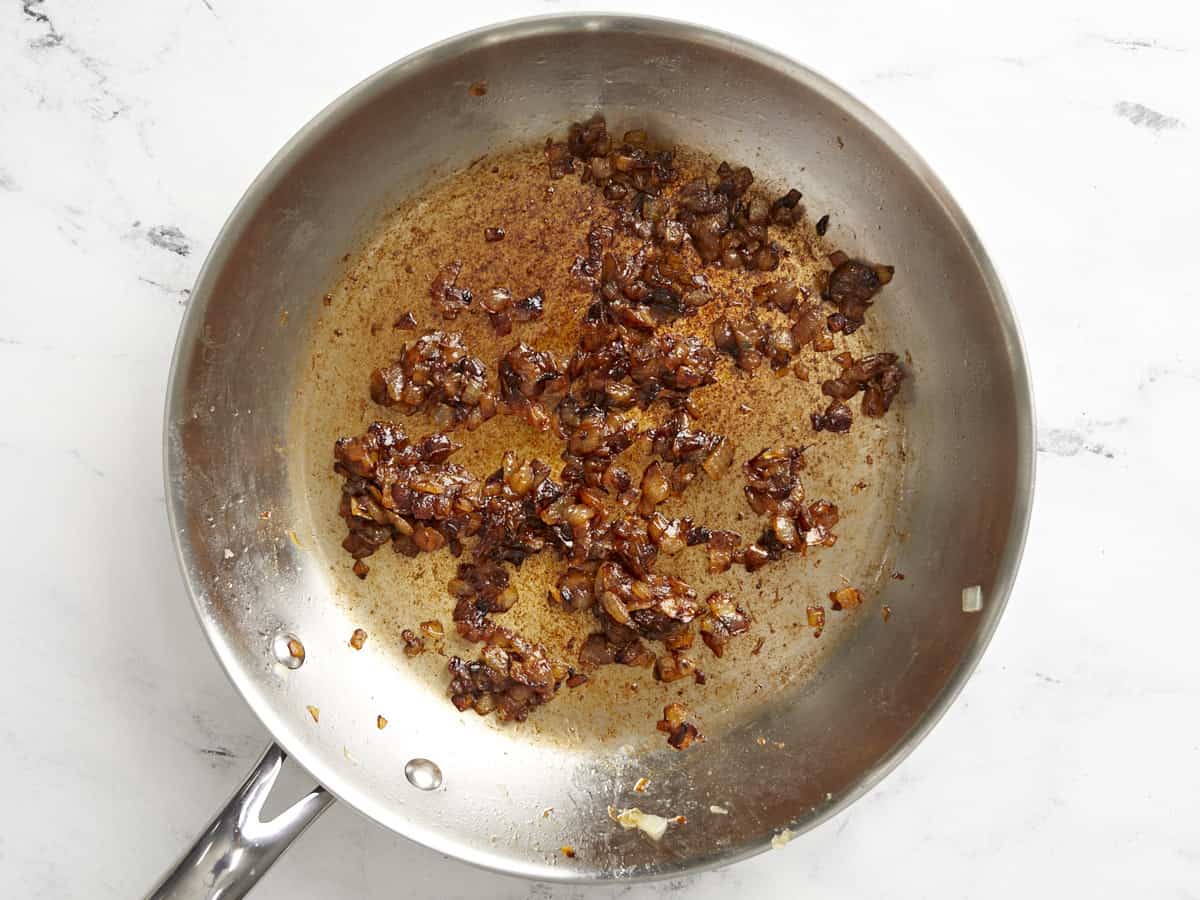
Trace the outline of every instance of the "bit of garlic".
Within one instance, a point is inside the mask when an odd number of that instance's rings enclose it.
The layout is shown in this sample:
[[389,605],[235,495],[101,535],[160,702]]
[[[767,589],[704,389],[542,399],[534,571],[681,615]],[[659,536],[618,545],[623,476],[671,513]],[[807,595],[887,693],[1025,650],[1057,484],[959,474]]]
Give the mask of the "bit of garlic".
[[780,849],[785,846],[800,834],[790,829],[785,828],[774,836],[771,841],[771,847],[774,849]]
[[654,841],[660,840],[666,832],[670,820],[656,815],[644,813],[636,807],[616,812],[610,808],[610,816],[626,830],[639,829]]

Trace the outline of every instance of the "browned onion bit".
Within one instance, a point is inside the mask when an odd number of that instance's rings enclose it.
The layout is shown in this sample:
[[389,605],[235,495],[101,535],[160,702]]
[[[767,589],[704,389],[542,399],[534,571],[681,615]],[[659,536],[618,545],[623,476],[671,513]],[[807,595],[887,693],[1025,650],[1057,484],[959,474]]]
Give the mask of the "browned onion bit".
[[[636,252],[620,261],[613,252],[604,251],[599,263],[595,302],[589,312],[590,317],[640,331],[651,332],[660,324],[691,313],[713,300],[707,280],[703,275],[691,273],[684,258],[675,248],[644,244]],[[593,272],[596,268],[594,258],[590,257],[579,266],[582,273]],[[589,253],[600,249],[589,242]]]
[[738,320],[723,316],[714,321],[712,328],[713,340],[717,349],[732,356],[740,369],[752,373],[766,361],[775,369],[780,369],[790,364],[793,353],[799,348],[791,328],[776,328],[751,314]]
[[834,610],[852,609],[861,605],[862,601],[862,594],[856,589],[850,586],[846,586],[832,592],[828,595]]
[[[455,577],[447,585],[449,593],[457,600],[469,599],[475,611],[481,614],[506,611],[514,605],[517,598],[515,588],[511,585],[508,571],[493,560],[483,560],[477,563],[464,563],[459,565]],[[455,621],[462,621],[456,617]]]
[[725,647],[732,638],[749,630],[751,623],[751,617],[731,596],[723,592],[713,592],[706,600],[707,612],[700,618],[699,627],[702,640],[717,657],[723,656]]
[[613,227],[606,225],[593,225],[587,234],[586,241],[588,256],[576,256],[569,270],[581,290],[591,290],[598,286],[603,267],[602,261],[607,247],[611,246],[615,233]]
[[745,493],[752,509],[760,515],[775,516],[781,514],[794,516],[796,508],[805,498],[800,476],[805,466],[802,447],[766,447],[743,465],[746,481]]
[[631,347],[629,354],[629,377],[637,387],[638,402],[644,408],[658,398],[674,401],[684,400],[694,389],[715,383],[717,356],[693,335],[682,339],[669,334],[661,334]]
[[435,308],[445,319],[453,319],[472,303],[473,295],[469,289],[457,286],[457,280],[463,264],[458,261],[452,261],[441,268],[431,284],[430,295]]
[[642,538],[642,546],[616,546],[613,553],[616,558],[598,565],[593,589],[596,600],[595,611],[603,628],[603,633],[590,636],[581,650],[580,662],[587,667],[616,662],[628,665],[651,665],[655,656],[641,642],[642,638],[666,642],[669,648],[683,649],[690,645],[690,639],[683,637],[691,630],[691,624],[705,609],[690,586],[680,579],[647,571],[655,557],[655,549]]
[[484,237],[486,242],[497,242],[504,239],[507,231],[502,227],[487,227],[484,232]]
[[700,741],[704,739],[694,724],[685,720],[688,713],[685,707],[678,703],[671,703],[664,707],[663,718],[656,723],[656,728],[668,734],[667,742],[677,750],[687,749],[694,741]]
[[433,619],[420,622],[420,628],[424,633],[433,638],[438,639],[444,637],[445,632],[442,624],[439,620]]
[[488,637],[478,659],[468,663],[455,655],[447,664],[451,674],[450,699],[459,710],[473,709],[481,716],[495,711],[499,718],[506,721],[524,721],[532,709],[551,700],[570,671],[567,666],[551,658],[546,648],[503,627],[496,627]]
[[636,632],[626,626],[620,626],[603,616],[603,621],[606,631],[589,635],[580,650],[579,659],[580,665],[588,670],[602,665],[617,664],[640,668],[646,668],[654,664],[655,656],[637,636]]
[[738,550],[742,537],[734,531],[712,531],[706,544],[708,557],[708,571],[712,574],[717,574],[727,571],[734,561],[740,561]]
[[650,573],[643,579],[635,582],[632,589],[635,600],[627,605],[631,619],[641,634],[652,640],[665,640],[685,630],[688,624],[700,614],[704,607],[698,600],[696,593],[687,583],[673,576]]
[[752,290],[752,296],[759,304],[771,306],[786,314],[792,312],[803,290],[792,281],[780,280],[765,282],[755,286]]
[[513,301],[511,292],[506,288],[495,288],[482,298],[479,305],[487,313],[491,327],[498,336],[505,336],[511,333],[513,321],[512,316]]
[[681,518],[668,519],[663,513],[655,512],[647,524],[647,533],[652,541],[661,553],[668,556],[675,555],[686,547],[686,537],[691,528],[691,518]]
[[[733,445],[725,436],[697,429],[691,416],[684,409],[678,409],[658,426],[645,432],[651,443],[651,451],[665,461],[674,464],[670,477],[670,490],[677,495],[682,493],[701,468],[710,478],[718,479],[731,467],[733,458]],[[652,509],[643,509],[643,514],[648,514]]]
[[664,501],[669,496],[671,488],[670,481],[661,464],[656,460],[648,464],[643,473],[640,487],[641,495],[638,510],[641,515],[650,515],[658,504]]
[[504,354],[499,363],[499,381],[500,395],[511,411],[523,417],[527,423],[540,430],[547,430],[551,423],[549,410],[565,393],[568,383],[564,369],[550,351],[538,351],[522,342]]
[[413,631],[409,629],[404,629],[401,634],[402,639],[405,645],[404,650],[405,655],[412,657],[419,655],[425,651],[425,643],[423,639]]
[[816,350],[825,351],[832,348],[832,340],[826,329],[826,317],[819,304],[806,302],[795,307],[790,314],[792,325],[790,331],[796,351],[807,345],[812,344]]
[[513,321],[520,323],[534,321],[541,318],[544,312],[544,294],[540,288],[534,293],[515,302],[512,311]]
[[807,509],[807,517],[798,517],[805,528],[805,540],[808,545],[822,544],[830,546],[834,543],[834,536],[831,529],[838,523],[840,517],[838,507],[826,499],[820,499],[809,505]]
[[[843,370],[838,377],[822,382],[822,393],[834,399],[824,417],[820,417],[821,426],[830,431],[849,430],[851,417],[850,412],[840,401],[848,400],[862,389],[863,393],[862,410],[865,415],[878,418],[885,414],[898,392],[906,374],[898,364],[898,356],[892,353],[879,353],[866,356],[856,361],[846,352],[837,358]],[[841,407],[837,414],[845,420],[845,428],[830,428],[829,417],[836,407]],[[821,430],[818,426],[818,416],[814,414],[813,419],[814,429]]]
[[342,546],[356,559],[365,558],[390,541],[398,552],[414,555],[424,549],[436,549],[432,535],[443,540],[457,536],[466,523],[466,511],[479,496],[479,483],[466,469],[445,461],[459,446],[442,434],[432,434],[413,444],[399,425],[376,421],[361,437],[343,438],[335,443],[335,471],[345,479],[339,513],[346,521],[349,533]]
[[439,428],[451,428],[462,425],[472,430],[494,415],[496,410],[496,400],[488,390],[487,374],[482,362],[470,352],[459,332],[427,331],[411,345],[405,344],[395,362],[371,372],[370,393],[374,402],[387,407],[398,407],[407,414],[430,410]]
[[571,566],[558,579],[552,596],[566,611],[575,612],[590,608],[594,599],[593,587],[594,583],[594,574],[581,567]]
[[645,131],[627,131],[619,144],[608,134],[604,116],[596,115],[584,123],[573,123],[568,130],[566,149],[580,162],[581,180],[593,183],[603,191],[605,197],[621,214],[621,228],[643,237],[649,237],[655,220],[653,207],[648,214],[645,206],[659,196],[664,186],[674,179],[673,151],[652,149]]
[[586,323],[568,369],[570,381],[569,393],[558,409],[562,428],[569,430],[577,426],[582,417],[595,410],[627,409],[635,406],[646,408],[660,398],[674,405],[685,404],[692,390],[715,382],[716,355],[695,337],[681,339],[665,333],[645,338],[605,319],[601,316]]
[[[636,420],[617,411],[590,407],[578,411],[573,398],[568,397],[559,405],[559,432],[565,436],[566,446],[562,457],[565,463],[562,472],[564,482],[601,489],[614,457],[632,445],[638,433]],[[623,482],[618,473],[614,477]]]
[[[838,520],[837,507],[825,500],[818,500],[806,508],[800,473],[804,469],[803,448],[789,447],[775,447],[765,449],[744,464],[747,500],[754,511],[766,517],[767,525],[757,542],[741,550],[741,561],[749,571],[754,571],[771,561],[781,559],[785,551],[804,552],[807,546],[818,544],[832,546],[836,539],[831,530]],[[710,562],[712,554],[710,539]]]
[[547,139],[545,147],[545,153],[551,178],[556,179],[561,178],[574,170],[574,163],[570,151],[565,143],[557,142]]
[[545,298],[541,288],[529,296],[514,301],[511,291],[506,288],[495,288],[479,303],[489,317],[489,321],[496,334],[503,336],[511,333],[513,324],[530,322],[541,318],[544,312]]
[[572,528],[561,512],[568,501],[562,487],[549,478],[549,466],[540,460],[518,463],[514,453],[508,451],[503,467],[487,479],[482,492],[484,497],[474,555],[481,560],[508,562],[518,566],[528,557],[548,547],[568,556],[572,548]]
[[393,328],[400,330],[414,330],[417,325],[417,321],[414,315],[409,311],[399,316],[393,323]]
[[849,431],[852,425],[853,417],[851,410],[842,402],[835,399],[828,406],[824,412],[814,412],[810,414],[813,430],[818,432],[823,430],[835,433],[844,433]]
[[694,643],[695,637],[695,632],[690,626],[673,634],[668,637],[664,638],[662,642],[665,648],[670,651],[680,651],[690,649]]
[[866,313],[876,293],[893,278],[894,270],[891,266],[870,264],[849,258],[839,252],[830,257],[835,267],[828,277],[824,298],[838,307],[837,319],[830,317],[830,330],[842,330],[847,334],[854,333],[864,322]]
[[595,115],[585,123],[572,123],[568,130],[568,146],[573,154],[582,159],[588,159],[607,155],[611,148],[611,141],[607,132],[605,118],[600,115]]
[[790,225],[801,215],[795,210],[801,195],[795,190],[771,204],[760,194],[748,192],[755,178],[747,167],[734,168],[723,161],[712,176],[695,179],[682,187],[676,195],[677,217],[685,227],[702,262],[732,268],[740,267],[757,271],[772,271],[778,267],[782,251],[770,237],[770,225]]
[[[550,141],[546,148],[553,178],[572,170],[577,159],[583,181],[595,183],[617,212],[617,228],[665,250],[679,249],[688,234],[703,263],[768,272],[778,267],[782,251],[769,235],[769,226],[788,226],[800,218],[800,192],[793,190],[773,202],[749,190],[755,179],[750,169],[722,162],[711,176],[698,178],[680,187],[670,200],[663,191],[675,178],[673,150],[655,150],[644,131],[627,131],[620,146],[609,135],[603,118],[599,116],[570,127],[565,148]],[[679,291],[684,279],[670,277],[655,301],[661,308],[659,314],[680,314],[689,308],[708,302],[707,291],[690,298],[687,290]],[[650,318],[618,302],[617,316],[629,327],[647,327]],[[575,265],[581,270],[585,264],[581,257]],[[632,302],[639,303],[645,298],[627,297]]]
[[667,683],[673,682],[686,677],[694,677],[698,670],[694,662],[682,653],[672,652],[657,656],[654,673],[657,680]]

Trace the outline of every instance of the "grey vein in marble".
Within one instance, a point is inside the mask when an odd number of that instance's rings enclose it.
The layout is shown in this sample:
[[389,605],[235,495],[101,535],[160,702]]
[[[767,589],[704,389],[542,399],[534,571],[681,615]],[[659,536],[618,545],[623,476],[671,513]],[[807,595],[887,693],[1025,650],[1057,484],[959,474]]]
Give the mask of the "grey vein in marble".
[[46,32],[43,36],[32,41],[30,45],[36,48],[56,46],[62,42],[62,36],[57,30],[49,15],[42,10],[45,0],[23,0],[22,5],[23,14],[34,23],[45,26]]
[[1162,44],[1158,41],[1134,38],[1124,38],[1101,35],[1097,38],[1104,43],[1121,49],[1133,52],[1148,50],[1175,53],[1185,52],[1181,48]]
[[29,41],[28,46],[35,51],[46,52],[56,49],[60,49],[76,60],[89,76],[98,95],[86,104],[92,116],[101,121],[111,121],[129,110],[129,105],[110,88],[110,79],[103,63],[67,39],[65,34],[59,30],[54,21],[44,10],[44,0],[22,0],[24,15],[35,24],[45,28],[42,35]]
[[139,275],[138,280],[153,287],[166,294],[174,296],[180,305],[185,305],[190,298],[191,292],[191,288],[173,288],[166,284],[148,277]]
[[191,245],[188,239],[177,226],[169,225],[159,225],[147,229],[146,238],[154,246],[180,256],[188,256],[191,251]]
[[1178,118],[1161,113],[1142,104],[1128,101],[1121,101],[1114,104],[1113,110],[1116,115],[1127,120],[1134,125],[1158,132],[1182,127],[1184,123]]
[[[92,475],[99,478],[106,478],[106,473],[88,459],[76,448],[61,448],[56,451],[75,461],[80,466]],[[34,455],[27,444],[16,444],[6,441],[0,441],[0,452],[7,452],[20,456]],[[0,342],[8,344],[19,344],[22,342],[0,339]],[[37,455],[41,455],[41,451],[37,451]]]
[[1115,459],[1115,452],[1105,445],[1089,439],[1089,435],[1085,431],[1069,428],[1046,428],[1038,430],[1037,451],[1063,457],[1073,457],[1081,453],[1089,453],[1108,459]]

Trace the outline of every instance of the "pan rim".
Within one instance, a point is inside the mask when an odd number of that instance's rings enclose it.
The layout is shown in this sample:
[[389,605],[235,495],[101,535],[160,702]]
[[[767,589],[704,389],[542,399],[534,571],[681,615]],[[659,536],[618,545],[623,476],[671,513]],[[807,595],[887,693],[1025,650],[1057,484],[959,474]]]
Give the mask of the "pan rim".
[[581,32],[653,32],[685,42],[734,53],[820,93],[859,122],[887,146],[938,203],[958,233],[987,289],[1004,341],[1012,378],[1017,426],[1014,505],[993,591],[972,645],[963,653],[953,674],[911,730],[847,792],[816,815],[803,820],[802,832],[816,827],[873,789],[915,749],[947,712],[982,657],[1002,617],[1017,576],[1032,514],[1036,463],[1035,407],[1027,356],[1021,331],[1001,280],[971,222],[927,163],[888,123],[851,94],[808,67],[775,50],[721,30],[669,18],[619,14],[568,13],[514,19],[461,33],[423,48],[375,72],[334,99],[291,137],[252,181],[220,229],[199,272],[178,333],[170,364],[163,423],[163,462],[167,515],[177,562],[202,631],[227,677],[274,740],[334,796],[389,830],[440,853],[495,872],[543,881],[574,884],[651,881],[704,871],[750,858],[772,847],[769,839],[666,865],[654,872],[622,875],[566,869],[492,853],[486,848],[466,845],[449,833],[418,827],[363,793],[350,779],[326,765],[279,717],[271,698],[236,658],[212,618],[205,613],[207,588],[189,575],[195,549],[181,525],[184,502],[176,486],[182,478],[181,459],[173,453],[172,424],[182,419],[182,373],[192,357],[216,281],[246,224],[297,160],[325,135],[330,125],[407,72],[432,65],[480,46],[532,37]]

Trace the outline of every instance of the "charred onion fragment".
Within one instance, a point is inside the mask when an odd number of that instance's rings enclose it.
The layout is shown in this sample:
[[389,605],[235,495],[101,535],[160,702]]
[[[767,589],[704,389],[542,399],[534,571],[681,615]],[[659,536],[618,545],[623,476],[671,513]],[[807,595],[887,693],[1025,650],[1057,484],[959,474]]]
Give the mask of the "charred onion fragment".
[[741,560],[748,570],[753,571],[771,561],[781,559],[785,551],[804,552],[807,546],[817,544],[832,545],[836,539],[831,530],[838,520],[837,507],[825,500],[819,500],[806,507],[803,502],[805,497],[800,475],[804,468],[803,448],[791,447],[765,448],[743,466],[747,483],[745,489],[747,499],[752,509],[767,519],[767,525],[759,539],[741,552]]
[[851,410],[839,400],[834,399],[823,413],[813,412],[810,417],[814,431],[827,431],[835,433],[845,433],[849,431],[852,425],[853,417]]
[[883,265],[874,265],[848,258],[840,252],[830,257],[835,267],[828,277],[824,298],[838,307],[837,319],[831,317],[830,330],[842,330],[847,334],[853,333],[864,323],[866,311],[870,307],[873,298],[883,286],[890,282],[894,273],[894,267]]
[[734,320],[724,316],[714,322],[712,331],[714,343],[717,349],[730,355],[736,361],[738,368],[749,373],[756,371],[764,362],[768,362],[774,370],[788,366],[798,347],[792,328],[776,328],[759,320],[752,314],[743,318]]
[[658,656],[655,663],[655,678],[660,681],[668,683],[687,677],[694,677],[698,670],[694,662],[682,653],[672,652]]
[[510,290],[501,287],[493,289],[481,299],[480,306],[488,315],[490,324],[497,335],[506,336],[512,332],[512,320],[513,298]]
[[738,533],[731,531],[714,531],[707,542],[708,564],[708,571],[714,575],[728,570],[734,561],[740,561],[740,555],[737,550],[741,542],[741,537]]
[[501,720],[524,721],[532,709],[550,700],[568,676],[568,667],[550,657],[545,647],[502,627],[497,627],[489,637],[477,660],[467,662],[456,656],[449,659],[448,668],[451,674],[450,699],[459,710],[473,709],[478,715],[486,715],[494,711]]
[[425,648],[425,640],[410,629],[404,629],[400,635],[404,643],[404,652],[406,656],[414,657],[424,652]]
[[473,295],[469,289],[457,286],[457,280],[463,264],[457,260],[442,266],[430,287],[430,295],[435,309],[446,319],[454,319],[472,303]]
[[685,707],[678,703],[671,703],[664,707],[663,718],[656,723],[657,730],[667,733],[667,742],[677,750],[685,749],[693,743],[704,739],[694,724],[684,720],[688,713]]
[[[732,465],[734,449],[732,442],[723,435],[706,432],[695,427],[693,418],[684,410],[680,408],[658,426],[645,432],[651,443],[652,452],[666,462],[673,464],[669,481],[670,490],[677,495],[682,493],[701,469],[713,480],[719,479]],[[647,514],[652,510],[643,510]]]
[[752,288],[752,296],[760,304],[770,306],[786,314],[792,312],[801,293],[801,288],[791,281],[782,280],[764,282]]
[[502,358],[499,365],[499,394],[510,410],[524,418],[527,423],[540,430],[549,429],[551,422],[549,408],[566,392],[567,378],[561,365],[550,351],[537,351],[523,342],[507,352]]
[[861,605],[862,601],[861,593],[857,589],[847,586],[828,594],[833,610],[853,609]]
[[702,640],[717,657],[723,656],[725,647],[732,638],[749,630],[751,623],[751,616],[729,595],[722,592],[713,592],[706,600],[707,612],[701,617],[699,627]]
[[405,344],[395,363],[372,371],[370,385],[371,398],[384,407],[399,407],[406,415],[422,411],[430,412],[439,428],[452,428],[462,424],[471,431],[496,413],[496,400],[488,390],[487,374],[482,362],[471,354],[461,334],[457,332],[427,331],[411,345]]
[[[898,356],[892,353],[879,353],[866,356],[856,361],[847,354],[841,355],[842,371],[838,377],[822,382],[822,393],[834,399],[827,411],[823,416],[813,415],[814,430],[848,431],[852,415],[842,401],[848,400],[860,391],[864,392],[861,409],[865,415],[876,418],[881,417],[886,413],[899,390],[906,373],[898,364]],[[838,427],[832,427],[831,414],[836,411]]]
[[459,447],[443,434],[432,434],[412,445],[400,425],[376,422],[360,437],[339,439],[335,445],[335,471],[345,479],[339,513],[346,521],[349,533],[342,546],[356,559],[363,559],[391,541],[397,551],[410,555],[444,545],[446,535],[438,530],[454,519],[477,489],[476,479],[463,468],[444,461]]

